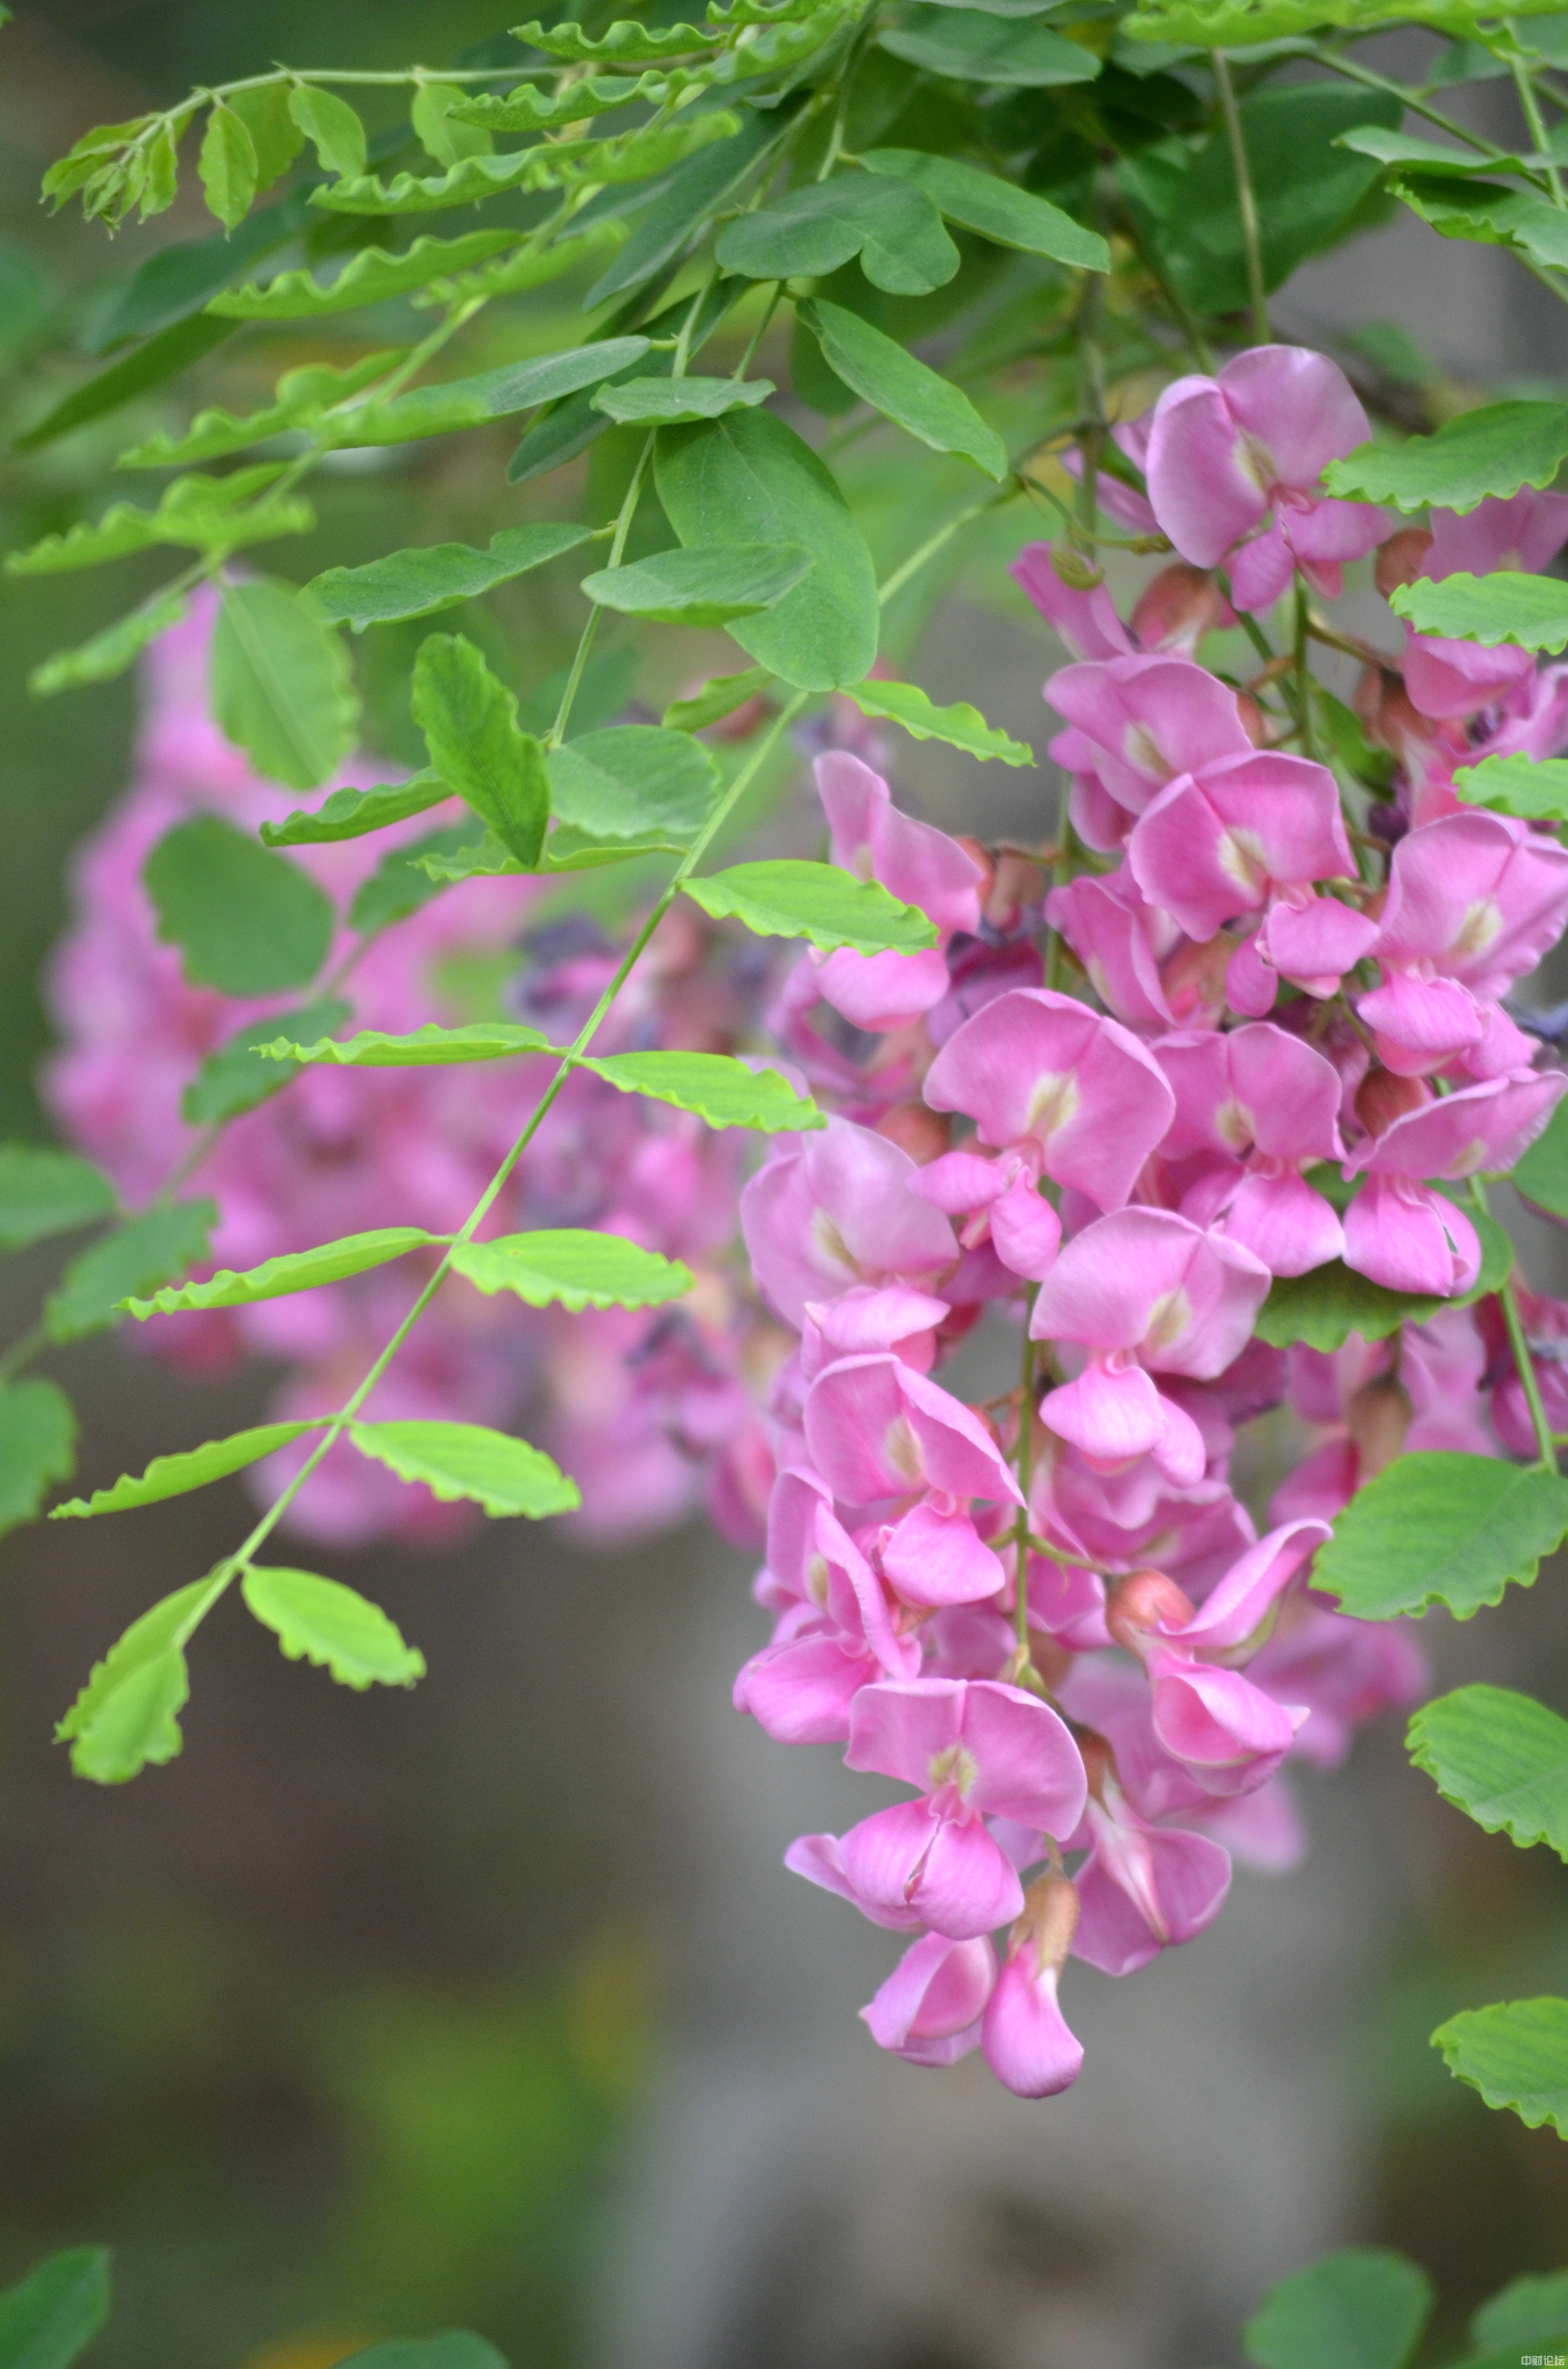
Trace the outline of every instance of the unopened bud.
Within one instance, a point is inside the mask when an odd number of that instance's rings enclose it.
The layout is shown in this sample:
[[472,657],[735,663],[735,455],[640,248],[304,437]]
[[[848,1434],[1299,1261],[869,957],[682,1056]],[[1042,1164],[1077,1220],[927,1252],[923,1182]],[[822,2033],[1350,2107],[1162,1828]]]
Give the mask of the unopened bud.
[[1116,1784],[1116,1767],[1113,1748],[1103,1735],[1093,1730],[1075,1730],[1075,1737],[1084,1767],[1089,1794],[1103,1803],[1107,1787]]
[[1348,1429],[1359,1453],[1359,1479],[1364,1482],[1379,1472],[1403,1451],[1413,1411],[1409,1393],[1395,1373],[1384,1373],[1363,1385],[1353,1396],[1346,1410]]
[[1191,656],[1206,634],[1235,625],[1235,616],[1209,574],[1183,561],[1159,571],[1145,589],[1134,608],[1129,623],[1134,640],[1146,651],[1173,651]]
[[1086,556],[1069,546],[1052,546],[1050,553],[1050,564],[1059,581],[1070,589],[1086,592],[1095,589],[1103,582],[1103,571]]
[[1032,1971],[1037,1975],[1047,1969],[1059,1970],[1066,1963],[1079,1917],[1080,1905],[1073,1881],[1064,1873],[1049,1872],[1036,1879],[1025,1890],[1023,1909],[1012,1927],[1008,1955],[1014,1955],[1029,1944],[1034,1963]]
[[1223,930],[1205,944],[1185,942],[1162,969],[1162,982],[1166,998],[1179,1027],[1214,1026],[1226,1007],[1226,969],[1240,940]]
[[1414,580],[1419,575],[1433,542],[1431,532],[1418,528],[1407,528],[1397,532],[1378,549],[1373,577],[1378,592],[1388,600],[1394,590]]
[[984,918],[991,928],[1005,935],[1018,928],[1025,907],[1040,905],[1046,892],[1046,877],[1040,866],[1021,854],[1005,852],[997,856],[992,887],[981,904]]
[[1401,673],[1391,669],[1369,667],[1363,671],[1353,694],[1352,704],[1368,740],[1407,762],[1411,751],[1427,749],[1436,740],[1442,727],[1420,713],[1410,700]]
[[924,1166],[951,1149],[951,1121],[917,1101],[905,1101],[895,1104],[883,1115],[875,1131],[907,1152],[917,1165]]
[[1268,731],[1267,722],[1258,701],[1248,692],[1242,692],[1237,693],[1237,711],[1242,726],[1254,748],[1262,749],[1267,746]]
[[979,868],[981,878],[977,885],[978,898],[983,910],[991,890],[996,875],[996,860],[983,843],[971,833],[955,834],[956,842]]
[[1356,1092],[1355,1113],[1361,1125],[1373,1136],[1380,1136],[1395,1120],[1425,1106],[1430,1099],[1430,1092],[1421,1079],[1401,1076],[1378,1066],[1371,1069]]
[[1117,1584],[1107,1603],[1105,1619],[1108,1631],[1117,1642],[1134,1649],[1147,1633],[1162,1624],[1172,1627],[1183,1627],[1195,1617],[1195,1607],[1180,1587],[1161,1570],[1150,1568],[1136,1572]]

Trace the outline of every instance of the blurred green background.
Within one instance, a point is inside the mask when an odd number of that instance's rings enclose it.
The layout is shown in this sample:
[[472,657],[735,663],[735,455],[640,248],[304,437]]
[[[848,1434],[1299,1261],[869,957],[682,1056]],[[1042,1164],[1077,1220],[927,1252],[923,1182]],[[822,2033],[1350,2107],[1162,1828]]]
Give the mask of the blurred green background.
[[[689,1534],[610,1559],[499,1528],[448,1556],[376,1552],[372,1590],[427,1652],[434,1676],[415,1696],[373,1700],[290,1666],[242,1616],[214,1621],[178,1762],[118,1794],[74,1784],[46,1731],[94,1654],[153,1596],[223,1550],[237,1501],[225,1487],[92,1533],[42,1529],[6,1541],[0,1608],[0,2283],[55,2245],[111,2242],[120,2296],[101,2369],[325,2369],[358,2340],[459,2322],[483,2329],[522,2369],[580,2362],[629,2142],[686,2008],[668,1888],[682,1844],[637,1716],[643,1645],[744,1574]],[[1446,2296],[1439,2336],[1509,2274],[1568,2260],[1568,2151],[1446,2079],[1425,2035],[1453,2008],[1568,1979],[1568,1911],[1561,1869],[1446,1812],[1385,1734],[1368,1745],[1334,1836],[1392,1883],[1369,1944],[1346,1896],[1338,2019],[1361,2162],[1336,2210],[1348,2236],[1399,2244],[1428,2264]],[[86,372],[74,343],[97,286],[144,250],[36,206],[39,174],[85,127],[271,63],[441,64],[507,21],[488,0],[43,0],[0,34],[0,346],[7,435]],[[0,874],[0,1135],[45,1133],[32,1079],[48,1031],[36,978],[64,918],[66,856],[127,777],[134,681],[36,705],[24,690],[29,666],[120,612],[132,572],[0,582],[0,726],[6,822]],[[97,1456],[132,1470],[170,1440],[256,1417],[259,1377],[193,1384],[100,1341],[70,1353],[68,1375]],[[324,477],[319,534],[287,560],[295,574],[411,541],[488,531],[498,487],[446,456],[421,469]],[[0,451],[5,543],[28,541],[97,503],[127,424],[121,418],[21,459]],[[957,612],[924,669],[936,695],[979,697],[998,721],[1037,731],[1038,642]],[[1561,1582],[1464,1635],[1434,1638],[1445,1667],[1565,1692]],[[509,621],[525,689],[560,662],[572,629],[532,595]],[[27,1321],[50,1262],[12,1260],[0,1282],[8,1333]],[[1189,2369],[1197,2331],[1173,2304],[1169,2369]],[[155,237],[205,235],[200,205],[185,197]],[[917,2369],[948,2354],[879,2352],[875,2369]],[[393,754],[400,723],[390,698],[374,723]],[[1260,2265],[1253,2292],[1294,2257]],[[932,468],[922,499],[950,498]],[[1356,249],[1333,266],[1354,286]]]

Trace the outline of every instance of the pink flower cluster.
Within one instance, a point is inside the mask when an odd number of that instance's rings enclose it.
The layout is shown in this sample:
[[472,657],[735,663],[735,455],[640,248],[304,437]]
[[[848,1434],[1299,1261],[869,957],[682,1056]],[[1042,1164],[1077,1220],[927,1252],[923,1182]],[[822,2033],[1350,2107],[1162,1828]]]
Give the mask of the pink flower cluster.
[[[1203,635],[1274,604],[1297,574],[1322,597],[1391,532],[1380,511],[1324,498],[1321,472],[1368,433],[1351,387],[1322,356],[1267,347],[1171,388],[1119,441],[1148,492],[1112,479],[1111,513],[1178,551],[1124,625],[1105,589],[1073,589],[1037,544],[1013,571],[1075,657],[1045,685],[1071,793],[1056,881],[901,816],[867,764],[839,751],[817,765],[836,861],[927,912],[940,937],[931,955],[805,957],[779,998],[789,1049],[848,1115],[776,1150],[740,1196],[745,1245],[764,1299],[798,1335],[769,1402],[777,1470],[758,1596],[775,1629],[738,1677],[735,1700],[779,1741],[843,1743],[847,1766],[904,1783],[912,1798],[791,1847],[788,1866],[912,1940],[864,2016],[879,2044],[918,2064],[946,2064],[978,2045],[1004,2084],[1033,2097],[1066,2087],[1082,2061],[1056,1995],[1068,1955],[1121,1975],[1207,1928],[1226,1897],[1232,1849],[1277,1866],[1299,1848],[1282,1766],[1339,1759],[1357,1722],[1419,1691],[1420,1665],[1401,1634],[1345,1619],[1310,1586],[1311,1557],[1347,1497],[1406,1446],[1521,1450],[1532,1435],[1495,1302],[1459,1308],[1333,1355],[1270,1349],[1253,1336],[1270,1288],[1335,1262],[1400,1293],[1459,1299],[1478,1282],[1482,1244],[1454,1187],[1518,1160],[1565,1089],[1502,1001],[1568,921],[1568,854],[1551,832],[1459,805],[1451,768],[1497,747],[1548,752],[1568,736],[1568,699],[1521,654],[1413,644],[1405,658],[1395,807],[1356,814],[1271,672],[1249,689],[1196,662]],[[1543,564],[1568,532],[1568,501],[1525,496],[1433,527],[1410,565]],[[1260,1538],[1230,1480],[1237,1427],[1287,1400],[1311,1439]],[[1021,1387],[975,1408],[934,1378],[943,1358],[981,1321],[1023,1333]],[[1527,1324],[1558,1406],[1568,1313],[1526,1297]],[[1049,985],[1039,945],[1058,933]]]

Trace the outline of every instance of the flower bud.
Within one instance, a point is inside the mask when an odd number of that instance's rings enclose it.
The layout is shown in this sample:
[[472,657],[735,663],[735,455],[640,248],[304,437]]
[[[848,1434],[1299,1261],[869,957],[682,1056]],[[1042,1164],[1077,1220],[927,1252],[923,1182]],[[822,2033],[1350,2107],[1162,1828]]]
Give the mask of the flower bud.
[[1235,616],[1209,573],[1180,561],[1160,571],[1144,589],[1128,621],[1134,640],[1145,651],[1169,651],[1191,657],[1206,634],[1235,626]]
[[951,1122],[946,1116],[933,1111],[922,1103],[909,1100],[892,1105],[880,1118],[876,1132],[905,1151],[919,1165],[923,1166],[947,1151],[951,1141]]
[[1108,1631],[1116,1642],[1136,1651],[1146,1635],[1159,1626],[1182,1627],[1195,1618],[1195,1607],[1181,1588],[1161,1570],[1150,1568],[1134,1573],[1117,1584],[1108,1600],[1105,1618]]
[[1024,1894],[1024,1907],[1012,1928],[1007,1956],[987,2005],[981,2029],[983,2052],[993,2074],[1016,2094],[1031,2098],[1056,2094],[1072,2084],[1082,2066],[1083,2049],[1065,2022],[1057,2000],[1058,1979],[1070,1950],[1079,1914],[1077,1892],[1070,1877],[1051,1872],[1036,1880]]
[[1093,562],[1070,546],[1052,546],[1050,553],[1050,564],[1059,581],[1070,589],[1086,592],[1095,589],[1103,582],[1103,572]]
[[1251,693],[1240,691],[1237,694],[1237,710],[1242,726],[1254,748],[1262,750],[1268,746],[1268,726],[1260,704]]
[[1431,1098],[1429,1089],[1420,1078],[1399,1076],[1379,1066],[1373,1066],[1357,1089],[1354,1104],[1356,1119],[1373,1136],[1380,1136],[1397,1119],[1425,1106]]
[[1378,1376],[1362,1386],[1352,1397],[1346,1411],[1348,1430],[1358,1451],[1360,1482],[1373,1478],[1403,1451],[1413,1413],[1409,1393],[1396,1374],[1391,1372]]
[[1386,600],[1399,588],[1413,581],[1418,577],[1433,542],[1433,535],[1425,530],[1413,527],[1399,531],[1379,548],[1375,560],[1374,579],[1379,593]]

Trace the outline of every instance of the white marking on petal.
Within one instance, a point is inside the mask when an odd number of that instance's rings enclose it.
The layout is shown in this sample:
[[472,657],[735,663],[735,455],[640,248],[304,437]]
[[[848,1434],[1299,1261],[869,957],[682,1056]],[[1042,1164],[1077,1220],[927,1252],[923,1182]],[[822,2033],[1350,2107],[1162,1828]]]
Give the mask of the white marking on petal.
[[964,1745],[956,1743],[933,1755],[928,1764],[930,1789],[935,1791],[949,1784],[953,1785],[962,1798],[967,1797],[979,1773],[977,1761]]
[[1082,1099],[1077,1082],[1070,1073],[1044,1073],[1037,1079],[1028,1104],[1024,1121],[1024,1132],[1043,1142],[1075,1117]]

